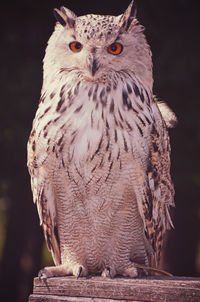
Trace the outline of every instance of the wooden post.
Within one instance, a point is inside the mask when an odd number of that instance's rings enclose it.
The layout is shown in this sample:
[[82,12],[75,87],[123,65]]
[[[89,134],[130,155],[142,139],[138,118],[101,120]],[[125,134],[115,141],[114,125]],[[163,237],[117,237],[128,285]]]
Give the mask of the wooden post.
[[66,277],[50,278],[45,282],[41,281],[37,278],[34,279],[34,288],[33,293],[29,298],[29,302],[76,302],[74,301],[81,302],[120,302],[134,301],[155,302],[200,302],[200,278],[172,277],[152,277],[136,279],[120,278],[109,279],[100,277],[84,278],[79,278],[78,281],[75,277],[67,276]]

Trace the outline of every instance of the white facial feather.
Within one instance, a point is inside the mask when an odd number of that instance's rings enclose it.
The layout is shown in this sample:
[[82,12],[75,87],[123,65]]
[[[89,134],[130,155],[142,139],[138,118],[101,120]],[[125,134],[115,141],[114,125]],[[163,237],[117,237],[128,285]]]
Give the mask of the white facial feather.
[[[44,62],[44,79],[48,78],[48,74],[57,73],[62,69],[71,70],[75,70],[80,77],[87,81],[101,81],[104,77],[109,78],[112,73],[122,70],[131,71],[137,70],[137,74],[144,83],[145,87],[151,89],[153,84],[152,75],[152,66],[150,49],[142,32],[143,30],[136,20],[134,22],[135,24],[130,32],[125,32],[119,35],[120,26],[119,21],[121,15],[117,17],[110,16],[86,15],[87,16],[77,17],[73,28],[64,27],[58,23],[54,32],[49,41]],[[122,53],[119,56],[108,53],[107,47],[116,41],[120,43],[124,46]],[[91,76],[90,61],[94,48],[95,50],[95,57],[100,67],[95,76]],[[69,47],[70,42],[75,40],[79,42],[84,46],[79,53],[72,52]]]

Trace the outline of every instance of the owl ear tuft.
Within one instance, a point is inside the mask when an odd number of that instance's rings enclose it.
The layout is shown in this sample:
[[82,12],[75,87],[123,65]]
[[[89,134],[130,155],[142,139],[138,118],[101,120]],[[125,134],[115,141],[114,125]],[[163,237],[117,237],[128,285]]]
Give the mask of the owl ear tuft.
[[55,8],[53,11],[54,15],[56,19],[62,26],[66,26],[67,22],[66,24],[66,16],[59,10]]
[[121,24],[121,29],[126,30],[124,31],[128,31],[132,24],[134,19],[136,18],[137,9],[136,5],[136,1],[134,0],[132,0],[130,4],[127,9],[122,16],[120,22],[121,20],[122,26]]
[[65,7],[63,5],[59,10],[55,8],[54,11],[54,15],[56,19],[61,25],[65,27],[66,26],[70,28],[73,28],[75,24],[76,15],[71,11]]

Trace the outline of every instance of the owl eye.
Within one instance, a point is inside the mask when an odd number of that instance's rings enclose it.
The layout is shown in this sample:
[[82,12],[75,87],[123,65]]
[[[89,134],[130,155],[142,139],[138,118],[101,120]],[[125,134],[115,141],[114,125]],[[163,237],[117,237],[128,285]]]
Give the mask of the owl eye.
[[109,47],[108,45],[107,51],[111,54],[115,55],[119,55],[123,50],[123,45],[119,43],[115,42],[116,43],[112,43]]
[[74,52],[80,52],[81,51],[83,47],[81,43],[76,41],[74,41],[69,44],[69,48]]

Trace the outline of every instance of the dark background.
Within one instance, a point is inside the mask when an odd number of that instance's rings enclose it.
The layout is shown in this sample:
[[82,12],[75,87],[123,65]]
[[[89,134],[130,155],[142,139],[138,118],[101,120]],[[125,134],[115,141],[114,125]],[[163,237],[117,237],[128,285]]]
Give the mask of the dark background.
[[[75,11],[78,15],[90,13],[118,15],[122,13],[130,2],[126,0],[122,1],[95,0],[87,1],[20,0],[18,1],[8,1],[1,4],[0,67],[1,84],[0,137],[0,261],[0,278],[1,300],[5,302],[10,301],[21,302],[26,301],[32,289],[32,282],[39,269],[48,262],[46,253],[43,247],[43,239],[35,206],[33,205],[28,172],[26,166],[26,145],[32,122],[38,103],[42,81],[42,60],[47,41],[53,30],[55,21],[52,12],[53,8],[63,5]],[[195,276],[200,275],[200,205],[199,201],[200,191],[200,100],[199,96],[200,84],[199,70],[200,66],[200,21],[198,5],[198,1],[184,0],[137,0],[139,21],[146,27],[146,35],[152,49],[154,66],[154,92],[171,106],[179,118],[179,125],[174,129],[170,130],[172,149],[172,176],[175,184],[176,194],[176,208],[174,218],[175,229],[171,232],[166,250],[167,268],[176,275]]]

